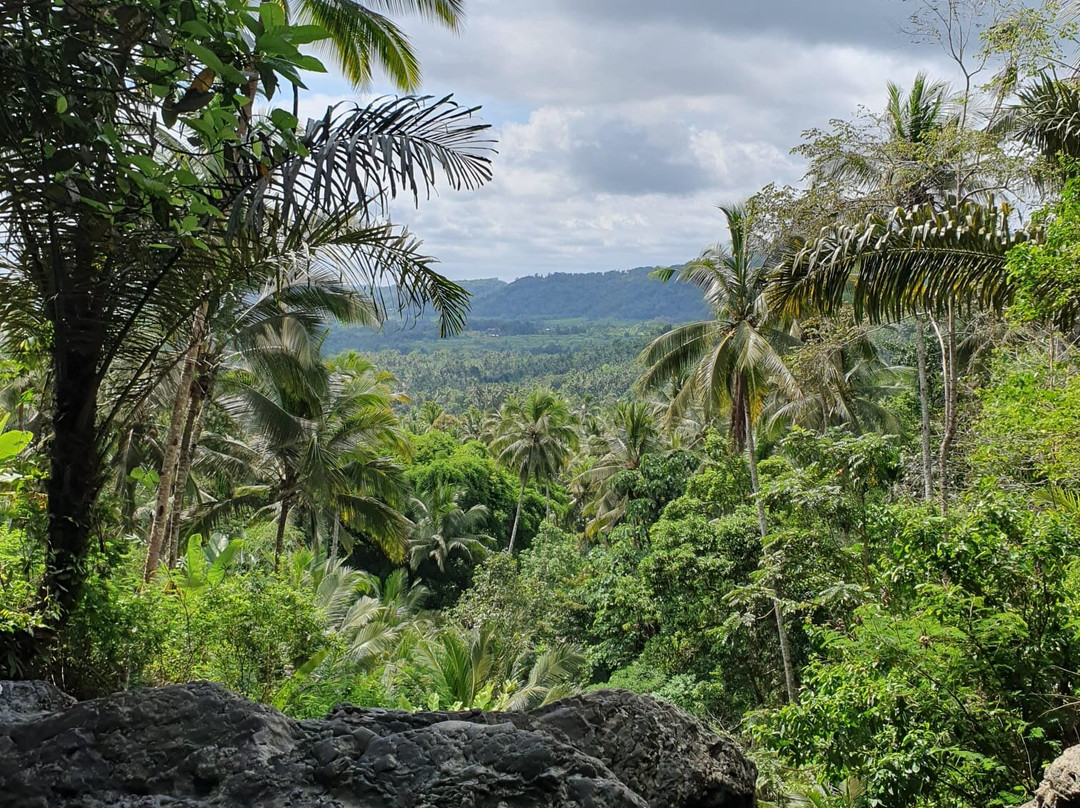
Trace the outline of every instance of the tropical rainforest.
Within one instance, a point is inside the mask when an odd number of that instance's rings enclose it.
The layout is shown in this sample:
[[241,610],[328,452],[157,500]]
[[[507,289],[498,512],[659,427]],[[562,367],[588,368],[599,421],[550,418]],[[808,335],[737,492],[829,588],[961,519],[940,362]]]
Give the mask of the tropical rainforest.
[[[884,107],[806,131],[795,149],[808,168],[800,187],[771,185],[745,200],[719,200],[717,243],[679,266],[593,278],[594,296],[558,297],[569,276],[531,280],[519,297],[482,305],[501,285],[475,289],[479,317],[469,330],[470,290],[443,277],[415,234],[388,216],[390,201],[480,188],[499,166],[494,141],[478,110],[448,98],[417,97],[419,58],[392,18],[408,11],[453,28],[464,10],[460,0],[369,3],[131,0],[71,4],[30,0],[0,5],[0,646],[6,676],[50,679],[81,698],[144,685],[207,679],[305,718],[341,702],[408,709],[519,709],[599,686],[656,694],[739,739],[758,764],[763,805],[980,808],[1024,803],[1048,761],[1080,739],[1080,104],[1074,17],[1063,3],[912,2],[914,30],[952,59],[959,81],[898,75]],[[304,124],[297,117],[305,76],[331,68],[363,88],[376,69],[391,76],[404,95],[336,106]],[[412,322],[423,339],[376,346],[355,335]],[[619,284],[679,303],[641,313]]]

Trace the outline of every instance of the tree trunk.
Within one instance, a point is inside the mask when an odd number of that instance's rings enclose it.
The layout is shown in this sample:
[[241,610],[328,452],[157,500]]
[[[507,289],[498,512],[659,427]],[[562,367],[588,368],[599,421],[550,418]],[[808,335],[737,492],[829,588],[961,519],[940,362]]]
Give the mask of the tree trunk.
[[522,506],[526,486],[526,482],[523,480],[517,504],[512,530],[508,547],[508,552],[512,554],[513,552]]
[[340,515],[335,513],[331,537],[330,560],[336,560],[338,553],[339,540],[340,522]]
[[55,284],[46,314],[52,326],[53,436],[49,444],[50,473],[46,482],[48,517],[45,563],[38,605],[47,628],[32,632],[20,629],[0,632],[0,666],[14,666],[14,673],[27,670],[37,655],[67,619],[85,584],[94,503],[102,485],[102,462],[97,441],[96,427],[99,368],[104,352],[105,328],[94,310],[92,271],[75,266],[75,273],[68,272],[55,244],[51,267]]
[[[744,404],[745,422],[745,438],[752,490],[756,505],[759,529],[762,540],[766,538],[768,531],[767,517],[763,500],[760,495],[760,488],[757,468],[756,447],[749,407]],[[779,598],[774,595],[772,599],[773,610],[776,622],[787,695],[790,704],[798,703],[798,687],[791,657],[789,639],[784,622],[782,608]]]
[[915,335],[917,356],[918,383],[920,406],[921,428],[921,452],[923,483],[923,501],[930,502],[933,497],[933,479],[931,445],[931,433],[928,378],[927,367],[927,354],[924,329],[924,325],[920,317],[915,318]]
[[192,392],[177,465],[177,472],[173,482],[173,490],[172,501],[166,524],[165,540],[169,549],[169,567],[176,567],[180,547],[180,534],[181,522],[188,481],[195,454],[199,443],[207,409],[206,405],[212,379],[203,359],[199,361],[200,369],[193,381]]
[[289,513],[291,509],[291,504],[287,498],[281,502],[281,510],[279,515],[275,545],[274,565],[273,568],[275,573],[279,572],[280,560],[284,547],[284,538],[286,530]]
[[952,443],[955,435],[956,423],[956,408],[958,399],[957,384],[956,333],[956,322],[955,311],[950,302],[946,327],[944,334],[938,325],[934,322],[942,352],[944,399],[943,432],[939,450],[938,468],[939,480],[939,505],[941,514],[946,515],[948,507],[948,467]]
[[193,343],[187,350],[182,366],[181,374],[173,404],[160,473],[155,509],[151,524],[143,576],[148,582],[157,569],[164,544],[168,510],[172,498],[174,481],[178,470],[178,464],[184,429],[191,401],[193,380],[198,346]]

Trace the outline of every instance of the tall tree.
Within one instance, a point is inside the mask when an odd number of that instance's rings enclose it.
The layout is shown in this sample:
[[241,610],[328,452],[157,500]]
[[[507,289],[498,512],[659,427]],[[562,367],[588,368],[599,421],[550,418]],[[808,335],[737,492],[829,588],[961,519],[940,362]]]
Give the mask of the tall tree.
[[[888,85],[888,100],[884,114],[875,117],[869,134],[845,124],[829,136],[819,135],[799,150],[812,160],[809,176],[815,184],[831,186],[836,194],[852,200],[844,220],[851,222],[852,215],[883,214],[895,208],[943,203],[956,189],[957,178],[953,155],[958,143],[959,120],[945,83],[930,81],[925,73],[919,73],[907,91],[891,81]],[[931,430],[924,315],[916,312],[914,321],[921,422],[921,449],[924,498],[929,501],[932,496]]]
[[[48,329],[53,370],[53,403],[48,542],[40,611],[52,627],[62,623],[81,591],[94,506],[102,481],[102,457],[117,424],[133,411],[172,364],[165,348],[227,279],[213,248],[257,233],[276,238],[265,226],[356,198],[371,211],[389,188],[415,193],[431,184],[431,164],[439,164],[454,186],[476,186],[489,176],[476,125],[463,110],[434,112],[413,100],[382,106],[388,139],[373,138],[361,109],[336,110],[302,133],[294,116],[280,108],[263,118],[251,115],[256,94],[272,99],[281,81],[299,83],[299,71],[322,68],[299,48],[326,35],[320,27],[290,27],[274,3],[263,4],[255,15],[245,4],[218,2],[195,4],[178,0],[56,5],[36,0],[0,8],[0,69],[13,78],[0,93],[0,227],[5,233],[3,281],[32,290],[33,304]],[[5,659],[23,665],[48,638],[47,633],[4,635]],[[417,152],[407,134],[410,110],[413,134],[426,131],[428,143]],[[380,141],[377,161],[359,158],[374,139]],[[111,375],[109,408],[98,412],[104,383]],[[195,161],[209,170],[210,180],[192,168]]]
[[[671,405],[676,412],[695,398],[701,402],[707,417],[716,417],[723,409],[727,412],[729,432],[734,449],[747,452],[762,541],[768,534],[767,514],[760,494],[756,449],[753,432],[767,389],[778,386],[794,393],[798,387],[782,356],[783,349],[796,343],[774,311],[766,305],[765,293],[770,267],[762,251],[756,249],[751,216],[744,206],[720,207],[726,219],[730,246],[718,244],[705,251],[702,256],[679,269],[665,269],[656,274],[665,282],[672,279],[698,286],[713,312],[713,319],[682,325],[656,338],[640,355],[647,368],[638,383],[645,389],[661,387],[673,379],[685,379],[682,389]],[[774,595],[773,606],[784,668],[785,687],[790,701],[797,701],[798,689],[780,598]]]
[[390,395],[367,361],[358,358],[347,367],[333,370],[320,364],[317,346],[310,346],[310,336],[294,329],[281,333],[267,332],[265,338],[276,340],[281,349],[269,366],[241,368],[223,381],[223,407],[243,426],[243,438],[219,440],[216,458],[222,466],[242,474],[231,499],[213,505],[208,516],[217,519],[239,508],[273,511],[277,528],[274,555],[275,570],[279,565],[290,515],[297,513],[308,517],[300,522],[310,527],[313,547],[318,550],[318,525],[325,514],[375,541],[394,561],[404,560],[410,523],[402,512],[406,504],[406,484],[395,456],[409,452],[390,406]]
[[615,407],[605,428],[590,447],[596,459],[574,478],[578,488],[589,495],[592,501],[585,505],[584,514],[590,518],[587,527],[587,533],[592,534],[617,522],[625,513],[627,497],[615,490],[613,483],[618,473],[637,469],[646,453],[656,450],[660,443],[660,434],[653,416],[652,408],[646,402],[621,402]]
[[519,477],[521,485],[508,550],[513,552],[526,487],[530,481],[549,482],[557,478],[577,441],[567,403],[549,391],[534,388],[524,400],[509,400],[502,408],[493,447],[500,460]]
[[929,312],[944,323],[937,329],[943,345],[942,371],[946,394],[945,426],[939,451],[939,505],[943,513],[947,509],[948,491],[947,479],[950,447],[955,433],[958,375],[956,320],[960,312],[974,308],[1000,312],[1013,294],[1006,267],[1006,255],[1011,248],[1030,239],[1030,233],[1010,228],[1010,207],[969,202],[952,203],[940,211],[928,203],[910,209],[898,208],[887,216],[871,215],[858,225],[837,225],[787,259],[773,275],[770,290],[771,304],[783,315],[797,317],[813,311],[830,313],[841,308],[850,296],[856,318],[867,317],[871,322],[896,321],[912,313]]
[[317,24],[328,32],[329,38],[321,46],[333,55],[349,80],[358,86],[370,84],[375,66],[382,69],[400,91],[414,91],[419,87],[421,75],[419,61],[406,35],[388,14],[400,15],[407,14],[418,15],[456,31],[463,20],[464,0],[369,0],[363,3],[352,0],[295,0],[295,5],[287,0],[276,0],[287,14],[293,14],[297,21]]

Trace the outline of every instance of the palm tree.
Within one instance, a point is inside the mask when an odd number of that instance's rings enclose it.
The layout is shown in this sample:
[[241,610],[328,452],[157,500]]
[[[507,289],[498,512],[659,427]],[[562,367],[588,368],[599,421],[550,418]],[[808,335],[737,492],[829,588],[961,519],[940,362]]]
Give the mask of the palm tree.
[[352,0],[297,0],[295,6],[288,0],[278,0],[286,15],[293,14],[297,21],[319,25],[330,35],[324,47],[332,51],[348,79],[356,86],[368,85],[373,77],[373,66],[379,66],[401,91],[413,91],[420,85],[420,67],[417,57],[404,33],[386,14],[412,14],[421,16],[456,31],[463,18],[464,0],[368,0],[365,4]]
[[[1017,103],[1011,107],[999,124],[1000,129],[1036,149],[1041,156],[1050,161],[1057,161],[1062,157],[1074,160],[1080,157],[1080,89],[1074,80],[1063,80],[1046,72],[1017,92]],[[1066,165],[1064,170],[1072,170]]]
[[[312,145],[339,155],[346,154],[362,190],[354,191],[360,201],[343,203],[333,212],[326,211],[326,200],[292,192],[289,188],[314,188],[337,170],[331,161],[293,162],[278,187],[263,180],[259,189],[264,201],[240,219],[242,228],[230,220],[231,237],[214,246],[214,266],[201,270],[199,298],[188,329],[176,329],[180,337],[170,337],[180,369],[164,449],[157,505],[150,530],[147,574],[153,571],[163,546],[178,547],[176,528],[206,402],[228,343],[252,328],[252,316],[276,314],[265,310],[279,303],[297,308],[297,298],[314,304],[313,311],[327,317],[372,323],[386,318],[389,307],[416,312],[430,306],[437,312],[441,334],[457,333],[463,325],[468,293],[433,270],[434,260],[420,251],[420,243],[407,230],[377,219],[378,208],[399,192],[430,190],[437,181],[433,166],[437,164],[451,187],[469,187],[483,179],[482,159],[468,143],[464,133],[479,131],[465,123],[457,106],[442,103],[429,107],[412,99],[383,99],[344,113],[333,107],[307,137]],[[263,306],[251,309],[247,302],[262,283]],[[194,166],[211,185],[214,180],[213,166]],[[335,289],[336,304],[312,286]]]
[[455,553],[472,560],[485,554],[487,545],[493,540],[482,530],[490,515],[488,509],[482,505],[474,505],[466,511],[461,508],[458,501],[459,494],[448,484],[440,483],[428,495],[420,494],[413,502],[410,565],[415,572],[425,560],[434,561],[440,571],[444,571],[446,560]]
[[[759,487],[754,430],[756,416],[770,386],[796,393],[797,385],[783,359],[781,351],[797,342],[783,327],[783,321],[765,304],[765,290],[770,268],[762,253],[754,249],[751,217],[744,206],[720,207],[726,219],[731,244],[730,248],[717,244],[679,270],[669,269],[656,273],[664,282],[673,279],[698,286],[713,312],[713,319],[683,325],[656,338],[640,355],[646,369],[638,383],[643,389],[660,388],[673,379],[685,379],[682,388],[672,402],[671,413],[678,413],[694,399],[700,402],[707,418],[714,418],[725,408],[728,415],[728,427],[734,449],[746,451],[762,540],[768,535],[767,519]],[[772,598],[789,701],[797,701],[797,686],[779,597]]]
[[343,638],[347,657],[350,661],[370,666],[394,653],[395,649],[403,640],[406,631],[427,625],[421,614],[421,607],[429,591],[419,582],[409,582],[406,570],[399,568],[382,580],[368,573],[363,573],[362,596],[353,602],[335,630]]
[[884,139],[828,152],[812,164],[809,177],[815,183],[836,183],[859,194],[860,207],[885,208],[923,204],[940,199],[956,187],[955,172],[942,152],[941,135],[946,129],[957,126],[957,119],[948,102],[949,88],[944,82],[932,82],[920,71],[907,91],[891,81],[887,84],[888,100],[882,120],[885,132]]
[[501,461],[519,477],[521,486],[508,548],[508,552],[513,552],[526,486],[531,481],[551,483],[561,471],[577,441],[566,402],[545,390],[535,389],[522,401],[511,399],[501,408],[496,437],[492,446]]
[[527,653],[515,656],[504,646],[488,624],[477,629],[465,630],[450,626],[418,645],[413,660],[417,684],[437,699],[436,705],[458,710],[476,708],[503,710],[529,709],[578,693],[576,682],[585,661],[575,647],[556,643],[537,655]]
[[592,500],[583,509],[585,515],[591,517],[586,532],[593,534],[616,523],[625,513],[627,498],[613,487],[614,478],[621,472],[638,469],[645,454],[659,449],[660,435],[650,406],[642,401],[617,404],[612,414],[611,422],[590,448],[596,460],[575,476],[575,486]]
[[391,395],[368,361],[355,357],[347,367],[328,368],[312,356],[305,357],[302,334],[273,335],[300,342],[289,351],[296,359],[275,358],[274,367],[261,374],[250,368],[239,370],[221,380],[228,393],[222,400],[222,407],[241,425],[244,437],[218,439],[216,450],[208,453],[211,464],[249,475],[226,502],[214,503],[205,519],[219,518],[239,508],[273,509],[276,513],[275,570],[279,564],[290,515],[297,510],[310,528],[312,544],[317,548],[319,517],[328,515],[376,542],[392,560],[404,559],[410,523],[401,512],[406,503],[406,482],[395,456],[407,456],[408,448],[390,406]]
[[871,322],[898,321],[907,315],[927,312],[945,321],[943,327],[933,320],[941,344],[945,395],[944,427],[938,458],[939,504],[943,513],[947,507],[947,473],[950,448],[955,434],[958,379],[956,320],[961,311],[979,309],[999,312],[1010,302],[1012,291],[1006,268],[1006,255],[1011,248],[1037,235],[1037,231],[1012,230],[1009,206],[953,200],[942,211],[929,204],[896,209],[889,215],[873,214],[857,225],[837,224],[790,256],[771,277],[770,300],[775,310],[783,316],[799,317],[811,312],[834,313],[850,300],[856,319],[868,318]]
[[292,556],[291,577],[295,587],[304,586],[313,592],[315,603],[326,615],[329,631],[340,638],[345,660],[368,668],[393,654],[407,630],[423,624],[421,608],[428,591],[421,583],[409,583],[405,569],[397,569],[383,580],[372,574],[357,570],[337,559],[321,559],[309,550],[300,550]]
[[898,434],[902,427],[895,415],[881,403],[886,396],[909,389],[910,369],[888,365],[882,360],[879,350],[865,330],[840,328],[834,335],[832,325],[827,322],[812,333],[805,325],[802,330],[803,345],[792,357],[788,365],[798,380],[799,395],[774,397],[766,407],[763,417],[770,432],[793,425],[819,431],[838,426],[846,427],[857,434],[867,430],[890,434]]
[[[811,171],[814,181],[838,182],[852,185],[874,212],[880,213],[898,206],[936,205],[957,189],[956,170],[942,146],[942,132],[958,127],[958,118],[947,101],[949,90],[944,82],[930,82],[925,73],[918,73],[908,92],[891,82],[887,84],[888,100],[884,116],[886,139],[867,149],[844,150],[830,159],[821,162]],[[924,318],[916,312],[914,322],[921,417],[921,446],[924,498],[929,501],[932,496],[932,461],[930,445],[931,430]]]
[[765,303],[764,295],[769,269],[762,254],[753,249],[749,212],[741,205],[721,208],[727,222],[732,247],[716,244],[682,268],[656,271],[656,276],[665,282],[673,279],[698,286],[713,312],[714,318],[682,325],[656,338],[639,357],[647,367],[637,384],[644,389],[661,389],[673,379],[683,379],[683,385],[671,403],[668,414],[675,416],[696,399],[710,420],[726,410],[729,433],[736,450],[746,449],[748,417],[752,423],[769,383],[792,389],[795,383],[781,356],[782,350],[797,343]]
[[[287,237],[269,245],[259,245],[238,255],[223,245],[220,253],[235,260],[234,271],[250,278],[265,278],[262,288],[251,294],[250,286],[226,290],[200,309],[193,332],[176,347],[182,359],[172,378],[162,383],[162,410],[171,410],[163,444],[157,498],[149,532],[145,572],[152,575],[164,550],[168,552],[170,564],[175,563],[182,514],[191,469],[208,406],[212,400],[218,375],[242,356],[245,363],[268,367],[284,347],[268,335],[267,329],[306,335],[309,343],[318,340],[329,318],[352,324],[377,324],[381,315],[369,294],[342,279],[352,273],[353,248],[361,241],[364,228],[348,215],[320,218],[316,227],[297,221]],[[379,259],[391,264],[391,257],[384,248],[378,249]],[[398,256],[406,266],[413,258],[403,252]],[[343,245],[349,245],[345,256],[338,253]]]

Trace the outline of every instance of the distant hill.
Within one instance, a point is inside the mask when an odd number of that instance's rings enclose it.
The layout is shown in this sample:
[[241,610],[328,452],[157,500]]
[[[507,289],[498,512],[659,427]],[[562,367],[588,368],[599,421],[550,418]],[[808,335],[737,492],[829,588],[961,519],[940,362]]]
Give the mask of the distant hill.
[[613,271],[601,273],[557,273],[545,276],[522,277],[510,283],[494,281],[464,282],[474,295],[470,316],[477,318],[526,319],[585,319],[636,322],[658,319],[681,322],[699,319],[708,314],[699,290],[683,284],[664,285],[648,277],[653,268],[643,267],[624,271]]
[[[545,276],[530,276],[507,282],[495,279],[468,280],[461,283],[471,294],[467,331],[494,337],[584,334],[600,322],[627,324],[648,322],[681,323],[708,317],[708,310],[698,289],[684,284],[663,284],[648,277],[653,268],[642,267],[629,270],[598,273],[557,273]],[[327,351],[332,353],[351,348],[366,351],[393,349],[404,351],[433,348],[437,337],[436,324],[431,316],[424,316],[404,329],[391,320],[381,333],[361,328],[334,328],[328,339]],[[438,343],[448,348],[458,341]]]

